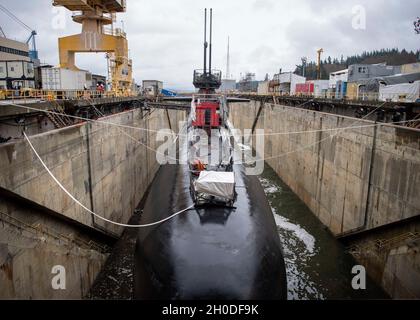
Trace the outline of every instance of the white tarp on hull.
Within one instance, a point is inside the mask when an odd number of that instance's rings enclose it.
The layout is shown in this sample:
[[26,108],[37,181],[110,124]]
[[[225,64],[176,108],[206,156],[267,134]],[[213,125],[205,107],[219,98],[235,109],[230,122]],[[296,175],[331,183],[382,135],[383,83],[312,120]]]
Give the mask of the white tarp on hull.
[[204,193],[210,195],[227,199],[232,200],[234,199],[234,194],[235,182],[234,173],[232,172],[203,171],[202,171],[201,170],[199,177],[195,182],[195,191],[200,193]]
[[379,101],[405,102],[415,102],[420,96],[420,81],[416,81],[413,83],[406,83],[391,85],[381,85],[379,91]]

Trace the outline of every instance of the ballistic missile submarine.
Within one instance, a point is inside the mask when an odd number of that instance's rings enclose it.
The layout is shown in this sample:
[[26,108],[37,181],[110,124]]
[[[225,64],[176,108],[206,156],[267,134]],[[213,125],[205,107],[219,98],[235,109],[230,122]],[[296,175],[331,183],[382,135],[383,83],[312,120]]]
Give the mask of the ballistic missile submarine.
[[[169,217],[174,213],[190,208],[184,212],[156,226],[140,229],[136,242],[134,276],[134,299],[151,299],[190,300],[194,299],[257,300],[285,299],[287,295],[286,273],[282,249],[274,218],[263,189],[257,177],[246,174],[244,166],[233,161],[233,141],[228,119],[228,99],[215,93],[221,84],[221,72],[211,68],[212,12],[210,8],[210,35],[209,68],[207,68],[207,9],[205,13],[204,42],[204,70],[194,70],[194,86],[199,89],[198,94],[191,97],[191,109],[186,127],[187,164],[167,164],[161,166],[145,200],[141,222],[146,224]],[[208,153],[204,157],[197,150],[197,137],[211,132],[216,135],[218,139],[208,139]]]

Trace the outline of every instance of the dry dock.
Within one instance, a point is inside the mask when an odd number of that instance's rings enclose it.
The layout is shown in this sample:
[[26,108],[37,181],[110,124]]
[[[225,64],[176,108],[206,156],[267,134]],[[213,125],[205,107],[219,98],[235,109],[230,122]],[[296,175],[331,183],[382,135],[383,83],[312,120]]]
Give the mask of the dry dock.
[[[319,255],[332,247],[342,258],[349,250],[365,266],[373,281],[382,286],[387,295],[395,298],[420,297],[419,231],[420,141],[420,130],[388,125],[380,125],[336,132],[316,132],[304,135],[282,135],[265,137],[265,156],[268,164],[281,179],[281,188],[291,188],[285,194],[299,197],[283,206],[281,201],[273,207],[281,206],[279,226],[287,236],[298,225],[314,238]],[[129,259],[120,266],[117,262],[130,255],[125,244],[133,240],[128,232],[120,239],[124,230],[99,221],[79,207],[60,190],[37,160],[22,138],[0,145],[0,220],[0,270],[1,298],[35,298],[130,297],[132,292],[129,286],[131,270]],[[57,129],[52,128],[33,133],[30,138],[47,165],[68,190],[86,206],[110,219],[125,223],[129,221],[159,169],[154,152],[145,146],[156,149],[157,143],[153,132],[120,130],[116,127],[95,123],[80,122],[74,125]],[[231,119],[236,128],[263,128],[268,132],[300,131],[373,124],[372,122],[334,114],[251,101],[247,103],[232,105]],[[349,298],[352,294],[345,290],[330,288],[327,292],[320,289],[326,283],[305,277],[309,274],[325,276],[331,271],[331,265],[323,265],[314,258],[312,263],[304,264],[305,254],[299,254],[298,248],[286,242],[284,251],[289,253],[289,273],[302,278],[295,283],[295,289],[289,289],[289,298]],[[186,118],[186,111],[181,108],[174,110],[138,107],[107,115],[107,121],[150,129],[171,128],[177,130],[178,122]],[[67,291],[51,290],[51,267],[62,264],[68,267]],[[327,242],[302,221],[316,221],[323,224],[340,243],[332,237]],[[367,297],[383,297],[383,291],[368,291]],[[294,149],[311,144],[299,152],[277,157]],[[108,292],[114,278],[120,284],[114,288],[118,293]],[[346,261],[341,272],[348,274],[349,265]],[[143,144],[136,143],[123,132],[128,133]],[[354,263],[350,256],[340,259]],[[344,276],[340,283],[350,285]]]

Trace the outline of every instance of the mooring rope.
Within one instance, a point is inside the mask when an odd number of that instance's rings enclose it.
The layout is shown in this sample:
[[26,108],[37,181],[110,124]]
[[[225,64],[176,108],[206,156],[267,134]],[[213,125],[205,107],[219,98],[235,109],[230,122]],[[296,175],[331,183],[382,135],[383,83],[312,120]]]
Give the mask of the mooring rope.
[[58,180],[47,166],[38,153],[34,147],[32,143],[24,131],[23,133],[25,138],[33,152],[51,177],[62,190],[77,204],[85,210],[96,217],[104,221],[121,227],[138,228],[148,227],[160,224],[173,218],[195,207],[194,204],[171,215],[166,218],[160,220],[152,223],[136,225],[125,224],[116,222],[106,218],[94,212],[88,208],[84,205],[71,194]]
[[[311,144],[303,146],[300,148],[278,155],[266,158],[253,160],[251,161],[237,162],[234,164],[253,164],[257,162],[260,162],[269,160],[278,159],[288,155],[294,153],[307,149],[321,143],[325,141],[334,138],[337,134],[338,136],[339,131],[342,131],[350,129],[351,127],[345,127],[341,128],[337,128],[337,132],[334,133],[323,139],[321,139]],[[391,123],[377,123],[375,122],[376,123],[368,126],[372,127],[374,127],[383,125],[400,123],[410,123],[408,122],[419,121],[417,120],[406,120],[408,121],[403,121]],[[364,120],[386,104],[386,102],[377,107],[372,111],[366,115],[362,118],[354,121],[353,123],[354,123],[360,120]],[[317,132],[324,132],[321,130]]]
[[[121,124],[99,120],[92,119],[76,116],[65,114],[53,111],[40,109],[14,103],[10,103],[0,102],[0,104],[14,106],[19,108],[23,108],[35,111],[57,115],[63,117],[64,116],[88,122],[99,123],[105,125],[117,126],[118,127],[156,133],[160,132],[161,129],[157,130],[149,129]],[[377,126],[389,124],[400,124],[418,121],[420,120],[408,120],[406,121],[393,122],[385,123],[379,123],[356,126],[352,126],[344,127],[312,130],[290,131],[279,132],[263,133],[259,133],[253,135],[255,136],[265,136],[288,135],[293,135],[315,133],[321,132],[338,131],[346,130],[367,128]],[[384,105],[385,103],[376,108],[371,112],[364,117],[356,120],[355,119],[354,123],[361,120],[365,120],[365,118],[373,113]],[[178,133],[177,136],[187,136],[187,134]],[[235,135],[238,137],[245,136],[243,135]],[[273,104],[273,106],[279,106],[277,105]],[[151,149],[155,152],[157,150]]]

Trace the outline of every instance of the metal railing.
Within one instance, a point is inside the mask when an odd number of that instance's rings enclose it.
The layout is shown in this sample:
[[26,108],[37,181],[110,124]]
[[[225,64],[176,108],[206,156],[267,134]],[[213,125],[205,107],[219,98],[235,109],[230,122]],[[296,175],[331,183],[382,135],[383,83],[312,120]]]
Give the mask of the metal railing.
[[13,102],[24,103],[43,101],[68,100],[85,100],[99,98],[103,98],[126,97],[135,96],[135,94],[110,91],[88,90],[46,90],[24,89],[19,90],[0,90],[0,101],[5,100]]
[[196,88],[216,88],[216,89],[220,87],[222,82],[221,79],[222,75],[221,71],[217,70],[211,70],[211,74],[208,70],[205,73],[204,70],[194,70],[193,79],[193,83]]
[[[339,100],[355,101],[386,102],[393,102],[409,103],[414,101],[407,101],[407,95],[399,93],[394,93],[393,99],[388,98],[384,99],[381,97],[379,93],[372,92],[366,93],[360,93],[356,95],[349,94],[345,95],[338,94],[333,92],[329,92],[317,94],[311,93],[296,93],[292,95],[287,92],[249,92],[231,91],[232,94],[245,94],[251,96],[268,96],[281,97],[285,97],[314,98],[318,99]],[[391,94],[387,93],[388,97]],[[397,99],[394,97],[398,97]]]

